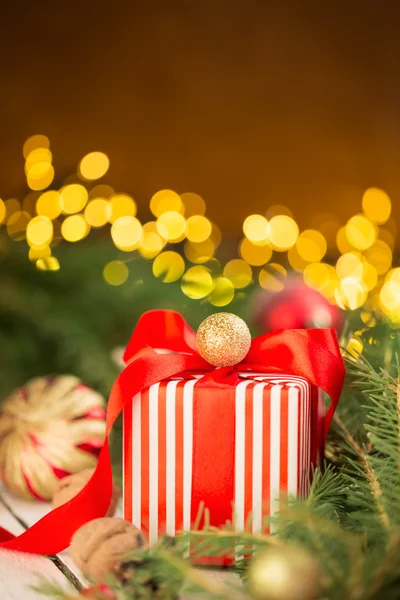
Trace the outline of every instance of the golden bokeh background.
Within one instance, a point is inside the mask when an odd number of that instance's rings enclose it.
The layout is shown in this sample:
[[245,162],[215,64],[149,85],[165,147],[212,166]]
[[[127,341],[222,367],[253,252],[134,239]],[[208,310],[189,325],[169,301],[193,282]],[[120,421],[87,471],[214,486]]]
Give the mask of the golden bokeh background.
[[[71,1],[66,8],[50,5],[40,13],[27,3],[17,45],[18,51],[10,53],[11,70],[4,73],[6,110],[0,152],[4,176],[0,191],[0,225],[12,240],[25,243],[27,258],[42,272],[62,269],[56,250],[60,242],[76,245],[89,236],[93,243],[112,239],[115,254],[102,269],[103,280],[112,287],[123,286],[133,275],[133,260],[150,260],[152,276],[165,284],[176,282],[184,296],[218,308],[230,305],[255,284],[273,293],[283,290],[293,271],[340,309],[359,310],[363,322],[368,328],[379,315],[400,328],[400,269],[397,265],[400,185],[397,166],[400,140],[396,129],[400,82],[395,57],[400,43],[388,10],[378,16],[365,5],[314,5],[312,10],[294,3],[222,2],[211,5],[180,2],[147,6],[125,1],[113,7],[101,2],[90,12]],[[7,45],[7,20],[2,44]]]
[[[157,190],[170,189],[179,193],[194,192],[206,200],[208,217],[227,233],[240,234],[242,222],[250,214],[264,214],[270,205],[281,204],[290,208],[301,230],[316,228],[317,211],[332,213],[344,223],[359,211],[361,194],[369,187],[380,187],[392,197],[393,217],[398,221],[400,192],[399,69],[400,40],[397,29],[398,4],[339,0],[334,3],[315,2],[240,0],[134,2],[130,0],[56,3],[46,0],[40,4],[24,2],[8,6],[1,23],[2,73],[2,106],[0,121],[1,198],[20,197],[25,185],[21,152],[22,143],[32,134],[44,134],[50,138],[54,161],[42,150],[41,160],[27,170],[32,190],[54,177],[63,177],[76,170],[77,161],[92,152],[102,151],[112,160],[104,182],[133,197],[142,211],[148,211],[148,200]],[[106,166],[89,160],[79,166],[88,181]]]

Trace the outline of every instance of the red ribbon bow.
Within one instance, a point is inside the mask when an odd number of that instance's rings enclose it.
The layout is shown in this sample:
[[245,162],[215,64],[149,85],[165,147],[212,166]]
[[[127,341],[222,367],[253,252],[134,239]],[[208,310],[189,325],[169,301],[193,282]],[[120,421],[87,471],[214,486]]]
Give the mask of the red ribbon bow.
[[[211,377],[223,383],[235,383],[240,371],[279,372],[304,378],[327,393],[332,401],[326,414],[324,431],[326,435],[339,399],[345,375],[345,368],[341,356],[336,334],[333,329],[285,330],[277,331],[255,338],[244,361],[236,366],[217,370],[201,358],[196,349],[196,335],[180,314],[172,311],[157,310],[145,313],[139,321],[125,352],[124,359],[127,365],[117,379],[111,391],[106,414],[106,437],[94,474],[83,490],[69,502],[55,509],[18,537],[13,536],[5,530],[0,528],[0,547],[32,553],[48,555],[55,554],[69,546],[71,538],[75,531],[88,521],[105,515],[111,502],[112,484],[112,474],[108,436],[115,421],[123,409],[126,402],[130,402],[136,394],[154,384],[186,372],[208,372]],[[157,353],[157,349],[167,350],[168,354]]]

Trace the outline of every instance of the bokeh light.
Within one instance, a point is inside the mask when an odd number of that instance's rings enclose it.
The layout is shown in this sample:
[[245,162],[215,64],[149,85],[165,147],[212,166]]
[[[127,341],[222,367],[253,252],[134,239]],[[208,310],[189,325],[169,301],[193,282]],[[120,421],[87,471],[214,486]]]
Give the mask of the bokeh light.
[[294,217],[292,212],[287,206],[280,204],[276,204],[269,207],[266,212],[265,215],[268,219],[272,218],[274,216],[281,215],[285,215],[290,217]]
[[261,270],[259,274],[259,283],[261,287],[267,290],[274,292],[282,291],[284,288],[284,281],[287,275],[287,270],[281,265],[276,263],[272,263],[265,267]]
[[113,260],[106,264],[103,270],[103,276],[105,281],[110,285],[115,286],[119,286],[126,282],[128,278],[129,274],[129,270],[126,264],[119,260]]
[[382,287],[380,291],[380,303],[385,312],[389,312],[394,311],[400,308],[400,283],[397,281],[391,279],[391,280],[385,282]]
[[35,165],[39,163],[46,163],[51,164],[52,160],[52,154],[50,150],[45,148],[38,148],[30,152],[26,160],[24,169],[27,176],[31,168]]
[[23,148],[23,155],[26,160],[30,153],[36,149],[41,148],[50,149],[50,142],[48,138],[44,135],[34,135],[29,138],[25,141]]
[[326,253],[327,249],[327,244],[323,235],[318,231],[309,229],[302,232],[299,236],[296,242],[296,248],[299,255],[302,259],[308,262],[317,262],[322,260]]
[[[301,233],[290,209],[281,203],[271,206],[262,214],[250,214],[243,222],[244,237],[239,243],[239,258],[228,256],[233,244],[227,239],[220,249],[222,234],[220,228],[206,217],[206,203],[200,195],[192,192],[179,193],[168,189],[159,190],[150,200],[150,208],[156,219],[142,224],[137,218],[137,204],[129,194],[115,192],[111,185],[94,183],[108,172],[110,159],[104,152],[91,152],[80,160],[77,172],[66,177],[61,188],[48,190],[54,179],[53,159],[49,139],[42,135],[34,135],[25,142],[23,149],[26,179],[30,189],[21,202],[14,197],[0,203],[0,225],[5,222],[8,236],[16,241],[28,240],[30,258],[40,270],[58,270],[60,265],[50,249],[62,239],[73,243],[82,239],[92,230],[111,224],[110,234],[115,246],[125,252],[138,251],[133,257],[151,260],[154,275],[166,283],[181,280],[181,290],[189,297],[211,303],[214,307],[222,307],[246,295],[242,290],[257,280],[260,286],[272,292],[282,290],[287,273],[284,264],[301,274],[306,285],[321,292],[328,300],[345,309],[355,310],[361,307],[360,316],[366,327],[371,327],[380,313],[385,314],[391,327],[400,327],[400,267],[392,268],[393,254],[396,248],[397,224],[391,213],[392,201],[384,190],[374,187],[368,188],[362,196],[362,214],[353,215],[343,227],[335,214],[317,211],[306,229]],[[111,285],[122,285],[128,276],[128,267],[122,260],[113,260],[104,267],[104,280]],[[169,251],[167,244],[184,242],[177,252]],[[288,253],[271,264],[274,251]],[[323,261],[329,249],[329,263],[336,260],[336,266]],[[186,267],[184,257],[194,266]]]
[[79,214],[80,215],[72,215],[66,218],[63,222],[61,228],[61,234],[63,238],[67,241],[72,242],[76,242],[81,240],[89,234],[90,228],[83,215]]
[[32,219],[29,222],[26,229],[26,238],[30,246],[42,247],[41,246],[49,245],[52,239],[53,235],[53,226],[52,222],[48,217],[42,216],[37,216]]
[[37,191],[29,191],[24,198],[22,202],[22,210],[28,213],[32,216],[34,216],[37,211],[36,212],[36,207],[37,201],[41,194],[41,192]]
[[[186,226],[186,222],[184,216],[178,212],[174,211],[168,211],[161,214],[156,222],[162,227],[161,232],[167,231],[167,237],[170,242],[177,242],[182,240],[185,233]],[[160,232],[161,236],[163,234]]]
[[235,293],[233,284],[230,280],[225,277],[219,277],[214,280],[214,285],[213,289],[207,298],[209,303],[217,307],[221,307],[226,306],[233,300]]
[[210,237],[212,230],[212,226],[210,221],[206,217],[198,215],[193,215],[187,219],[186,224],[186,236],[189,241],[196,243],[204,242],[206,240]]
[[213,289],[213,280],[209,270],[203,266],[192,266],[184,274],[182,278],[181,287],[182,290],[185,295],[192,299],[200,299],[209,295]]
[[382,240],[383,241],[388,245],[391,250],[393,250],[395,246],[395,238],[396,236],[394,235],[389,231],[385,229],[380,228],[378,236],[378,240]]
[[88,154],[82,159],[79,165],[79,173],[83,179],[90,181],[98,179],[104,176],[107,171],[108,171],[110,163],[109,159],[107,155],[101,152],[96,151]]
[[309,262],[303,259],[300,255],[297,249],[296,244],[289,249],[287,254],[289,263],[292,268],[296,271],[302,273],[305,269]]
[[398,230],[397,223],[395,219],[391,216],[388,220],[384,225],[384,230],[386,230],[395,238],[397,234]]
[[98,198],[90,201],[87,205],[85,209],[85,218],[88,224],[94,227],[101,227],[105,225],[109,220],[112,214],[112,210],[109,201],[104,198]]
[[[110,185],[104,184],[99,184],[90,189],[88,196],[88,199],[91,200],[99,197],[109,199],[114,196],[118,196],[121,194],[116,194],[114,190]],[[78,182],[72,181],[69,183],[80,183]],[[125,193],[120,195],[125,196]],[[119,216],[124,216],[123,214]]]
[[344,254],[350,252],[355,248],[350,244],[346,234],[346,230],[344,226],[339,228],[337,232],[336,239],[336,243],[339,250],[342,254]]
[[389,219],[391,211],[391,201],[388,195],[381,189],[372,187],[367,189],[362,198],[362,208],[367,217],[378,224],[383,224]]
[[339,258],[336,264],[336,271],[339,278],[342,279],[349,277],[351,277],[357,280],[361,280],[363,273],[363,265],[362,256],[355,252],[351,252],[343,255]]
[[223,275],[223,269],[220,261],[214,257],[213,257],[208,261],[206,266],[213,278],[214,280],[217,276],[218,277]]
[[35,261],[40,258],[45,258],[51,256],[51,250],[49,246],[37,247],[34,246],[29,249],[29,253],[28,256],[31,261]]
[[114,223],[119,217],[126,216],[136,216],[137,212],[137,208],[136,203],[132,197],[126,194],[117,194],[111,198],[110,203],[111,210],[110,223]]
[[248,239],[244,238],[240,244],[239,251],[240,255],[249,265],[256,266],[261,266],[267,263],[270,259],[272,255],[272,249],[268,246],[261,246],[254,244]]
[[27,173],[27,183],[29,187],[33,190],[39,191],[45,189],[52,183],[54,176],[54,170],[53,166],[49,163],[45,162],[40,162],[34,164]]
[[156,232],[150,231],[146,231],[143,227],[138,249],[139,253],[146,259],[152,259],[160,253],[163,247],[163,241],[160,236]]
[[111,236],[116,247],[124,251],[131,251],[138,247],[138,246],[142,232],[142,226],[139,220],[131,216],[124,216],[118,218],[113,224],[111,228]]
[[334,268],[327,264],[323,263],[311,263],[306,266],[304,271],[303,278],[307,286],[321,292],[327,287],[332,279],[337,281],[338,279]]
[[341,225],[340,221],[335,214],[326,212],[316,213],[312,219],[310,223],[310,228],[319,231],[324,237],[326,241],[329,248],[334,248],[336,244],[336,238]]
[[264,216],[257,214],[253,214],[246,218],[243,224],[243,231],[247,239],[251,241],[254,244],[266,244],[268,241],[269,229],[269,225],[268,221]]
[[355,360],[357,360],[361,354],[363,350],[363,344],[360,338],[353,336],[349,341],[346,347],[346,352],[349,356],[351,358]]
[[392,252],[390,248],[387,243],[382,240],[377,240],[365,253],[364,255],[367,261],[373,266],[374,266],[378,274],[381,275],[385,274],[390,268],[392,263]]
[[210,238],[215,248],[218,248],[221,243],[222,239],[222,233],[219,227],[214,223],[212,223],[212,229],[211,233]]
[[390,280],[391,279],[399,283],[400,283],[400,267],[397,267],[392,269],[386,274],[385,278],[385,282]]
[[143,225],[142,230],[143,232],[148,233],[153,233],[157,234],[160,238],[162,242],[162,243],[164,247],[168,240],[168,232],[166,228],[161,224],[156,222],[157,221],[149,221]]
[[52,220],[56,219],[61,213],[61,201],[60,192],[53,190],[42,193],[37,200],[36,205],[36,211],[38,215],[45,216]]
[[156,217],[160,217],[164,213],[175,212],[179,213],[183,213],[184,207],[180,196],[175,192],[171,190],[162,190],[153,195],[150,202],[150,210]]
[[1,225],[4,221],[6,216],[6,206],[3,200],[1,198],[0,200],[0,223]]
[[73,214],[81,211],[85,206],[88,200],[88,193],[86,189],[83,185],[79,184],[69,184],[61,189],[60,197],[61,207],[63,212],[67,214]]
[[154,276],[161,279],[165,283],[171,283],[176,281],[182,277],[185,269],[185,262],[181,255],[173,251],[166,251],[158,255],[153,262],[152,268]]
[[371,311],[361,311],[360,315],[361,319],[366,326],[369,327],[374,327],[376,324],[376,319]]
[[335,291],[335,298],[338,305],[343,309],[349,308],[351,310],[355,310],[361,307],[364,303],[367,297],[368,292],[362,282],[355,278],[351,277],[346,277],[341,280],[339,285]]
[[38,270],[47,271],[57,271],[60,269],[60,265],[58,260],[57,258],[53,256],[48,256],[50,257],[39,258],[36,263],[36,266]]
[[6,214],[5,216],[5,220],[7,223],[12,216],[13,215],[21,211],[21,206],[20,202],[16,199],[12,198],[9,199],[4,202]]
[[350,218],[345,227],[345,232],[349,243],[356,249],[364,251],[371,247],[377,237],[377,226],[365,216],[360,214],[361,215],[356,215]]
[[376,268],[372,265],[365,261],[363,264],[363,273],[362,280],[368,291],[373,290],[377,284],[378,280],[378,274]]
[[269,225],[269,239],[273,248],[279,251],[289,250],[296,242],[299,234],[299,229],[295,221],[290,217],[286,215],[278,215],[271,218]]
[[193,263],[200,264],[207,262],[211,259],[215,251],[215,247],[211,239],[205,241],[200,243],[194,243],[187,241],[184,246],[184,253],[186,257],[189,261]]
[[31,219],[31,215],[23,211],[14,213],[8,220],[7,223],[7,232],[10,237],[16,241],[22,241],[26,236],[26,230],[29,223]]
[[234,288],[239,289],[247,287],[252,281],[252,270],[248,263],[243,260],[239,259],[233,259],[226,264],[223,271],[223,276],[229,280],[232,284]]
[[206,206],[205,202],[202,197],[197,194],[188,192],[181,194],[181,200],[184,206],[184,214],[186,218],[196,215],[204,215],[206,210]]

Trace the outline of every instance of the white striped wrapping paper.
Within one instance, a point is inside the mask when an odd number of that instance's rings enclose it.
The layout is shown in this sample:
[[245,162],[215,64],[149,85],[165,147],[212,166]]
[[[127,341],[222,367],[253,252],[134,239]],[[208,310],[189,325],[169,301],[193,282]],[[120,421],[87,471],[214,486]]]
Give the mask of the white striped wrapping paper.
[[[321,393],[317,404],[318,417],[312,414],[311,386],[305,379],[295,377],[245,373],[235,389],[234,498],[228,499],[230,514],[234,505],[234,522],[236,530],[251,529],[254,533],[265,529],[263,518],[276,513],[279,508],[280,492],[302,497],[307,493],[308,477],[311,461],[312,445],[318,443],[312,439],[312,420],[321,419],[323,410],[323,398]],[[124,413],[124,479],[125,517],[138,527],[148,531],[150,542],[154,542],[163,533],[173,534],[191,528],[193,447],[193,403],[198,379],[176,380],[150,386],[149,390],[133,398],[132,405]]]

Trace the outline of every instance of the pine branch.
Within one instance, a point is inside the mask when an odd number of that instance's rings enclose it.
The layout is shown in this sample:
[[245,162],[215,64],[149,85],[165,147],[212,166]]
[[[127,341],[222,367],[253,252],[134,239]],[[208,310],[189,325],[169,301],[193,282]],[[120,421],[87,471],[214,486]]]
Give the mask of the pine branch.
[[390,528],[390,520],[388,515],[385,510],[382,498],[382,491],[377,477],[370,463],[370,460],[367,452],[356,441],[338,415],[334,415],[335,422],[339,427],[343,434],[344,438],[350,447],[356,454],[359,458],[364,468],[364,472],[368,480],[369,484],[381,521],[385,528]]
[[398,564],[400,545],[400,532],[395,532],[392,536],[390,546],[385,556],[385,560],[381,562],[376,571],[374,579],[369,585],[367,589],[363,590],[363,595],[354,596],[357,598],[374,598],[376,594],[379,594],[379,598],[383,596],[381,591],[384,586],[388,576],[393,576],[393,571],[399,570]]
[[179,558],[161,548],[158,552],[158,558],[179,572],[182,576],[185,582],[185,588],[191,589],[197,592],[202,591],[214,598],[229,598],[233,590],[225,584],[217,582],[212,579],[203,572],[192,567],[189,562]]

